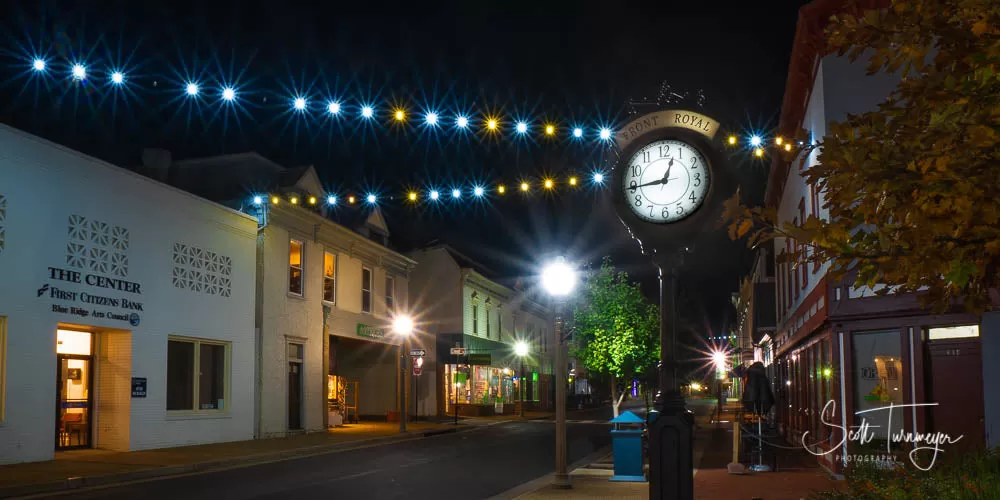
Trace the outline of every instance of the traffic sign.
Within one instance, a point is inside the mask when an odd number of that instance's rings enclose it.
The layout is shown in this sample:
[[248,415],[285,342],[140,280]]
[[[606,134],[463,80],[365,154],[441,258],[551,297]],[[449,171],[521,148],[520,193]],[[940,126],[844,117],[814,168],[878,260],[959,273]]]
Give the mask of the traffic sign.
[[412,368],[412,375],[417,376],[421,375],[422,369],[421,365],[414,364]]
[[425,350],[421,349],[410,350],[410,356],[417,357],[421,357],[425,356],[426,352]]
[[423,362],[423,357],[417,357],[412,364],[412,372],[415,377],[421,375]]
[[454,347],[450,349],[450,354],[453,355],[465,355],[466,353],[466,348],[462,348]]

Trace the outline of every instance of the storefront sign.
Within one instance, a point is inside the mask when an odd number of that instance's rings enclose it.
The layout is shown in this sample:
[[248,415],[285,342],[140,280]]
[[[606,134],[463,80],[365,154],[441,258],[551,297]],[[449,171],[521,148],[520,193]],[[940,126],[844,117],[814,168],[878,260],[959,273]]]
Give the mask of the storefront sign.
[[381,328],[363,324],[357,323],[357,336],[364,337],[374,339],[384,339],[386,335],[385,328]]
[[147,390],[147,379],[144,377],[141,378],[137,377],[132,377],[132,398],[145,398]]
[[[77,316],[84,318],[108,319],[125,322],[136,328],[140,323],[141,318],[138,312],[144,312],[143,303],[135,299],[116,292],[124,292],[138,295],[142,293],[140,284],[120,279],[53,267],[48,267],[48,279],[62,283],[57,286],[50,283],[45,283],[37,289],[36,297],[78,305],[66,305],[56,302],[51,304],[51,312]],[[63,283],[90,287],[84,290],[67,289]]]
[[483,365],[488,366],[492,364],[491,353],[469,353],[467,359],[467,363],[471,365]]

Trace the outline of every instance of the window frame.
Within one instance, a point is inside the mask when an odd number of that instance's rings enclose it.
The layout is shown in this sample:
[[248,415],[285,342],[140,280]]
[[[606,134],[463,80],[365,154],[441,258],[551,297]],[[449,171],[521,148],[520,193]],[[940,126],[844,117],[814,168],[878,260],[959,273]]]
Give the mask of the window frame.
[[[362,266],[361,279],[361,299],[360,308],[362,314],[372,314],[373,306],[373,293],[374,275],[372,267]],[[368,292],[368,310],[365,310],[365,293]],[[368,287],[366,290],[365,275],[365,271],[367,271],[369,276],[367,285]]]
[[[288,273],[287,284],[288,282],[287,291],[288,295],[301,298],[304,297],[305,281],[304,271],[305,263],[305,248],[304,241],[293,238],[289,238],[287,265]],[[291,284],[292,271],[297,268],[291,264],[292,245],[296,243],[299,245],[300,261],[298,269],[300,274],[300,288],[299,292],[292,291]]]
[[7,347],[7,324],[8,320],[7,316],[0,316],[0,423],[5,422],[6,412],[6,377],[7,359],[6,355]]
[[478,304],[474,303],[472,305],[472,326],[473,334],[478,335],[479,331],[478,330],[478,314],[479,310],[478,308]]
[[[183,342],[193,344],[194,348],[193,370],[194,370],[192,398],[194,409],[165,409],[168,416],[181,415],[223,415],[231,413],[232,401],[231,396],[232,374],[232,342],[199,338],[172,335],[168,335],[167,342]],[[225,350],[223,369],[224,379],[223,386],[223,397],[225,402],[225,407],[221,409],[198,409],[200,397],[200,374],[201,349],[202,345],[222,346]],[[164,399],[164,408],[166,408],[169,389],[169,380],[165,380]]]
[[486,333],[486,338],[489,339],[491,335],[491,325],[490,316],[491,310],[488,306],[486,309],[485,315]]
[[[337,296],[337,279],[339,259],[337,258],[337,254],[329,251],[324,251],[323,292],[323,302],[328,304],[335,305]],[[326,276],[326,260],[327,256],[333,257],[333,276]],[[326,297],[326,288],[327,280],[332,281],[332,299]]]

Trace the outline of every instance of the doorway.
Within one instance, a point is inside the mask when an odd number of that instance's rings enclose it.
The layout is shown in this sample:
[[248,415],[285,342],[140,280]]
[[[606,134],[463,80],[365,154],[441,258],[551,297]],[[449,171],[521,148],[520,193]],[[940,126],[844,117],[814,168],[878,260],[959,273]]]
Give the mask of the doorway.
[[964,435],[960,441],[949,446],[949,451],[970,452],[981,450],[985,445],[984,410],[982,364],[982,349],[978,338],[970,338],[935,340],[927,342],[927,359],[930,369],[927,373],[927,385],[929,389],[929,401],[939,404],[930,408],[930,430],[947,433],[953,438]]
[[288,344],[288,430],[302,430],[302,386],[303,344]]
[[57,330],[56,424],[56,449],[60,450],[92,447],[93,397],[93,359],[92,355],[93,339],[91,333],[67,330]]

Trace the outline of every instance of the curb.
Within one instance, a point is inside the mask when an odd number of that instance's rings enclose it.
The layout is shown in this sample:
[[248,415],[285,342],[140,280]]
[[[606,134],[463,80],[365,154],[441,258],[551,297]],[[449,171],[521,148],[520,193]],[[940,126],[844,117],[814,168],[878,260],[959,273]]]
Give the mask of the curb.
[[[547,486],[553,482],[555,475],[554,473],[550,473],[515,487],[490,498],[489,500],[509,500],[516,499],[539,490]],[[577,470],[597,461],[608,455],[612,452],[612,446],[608,445],[599,449],[569,465],[567,468],[570,475]]]
[[0,499],[62,493],[72,490],[106,487],[130,482],[147,480],[194,473],[202,473],[251,466],[341,452],[362,448],[416,440],[440,435],[461,433],[489,427],[496,424],[482,424],[468,427],[425,431],[402,436],[396,435],[373,438],[328,445],[320,445],[259,454],[241,457],[216,460],[179,465],[166,466],[134,471],[93,476],[73,477],[55,481],[18,486],[0,487]]

